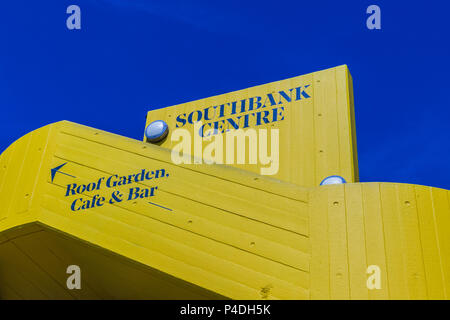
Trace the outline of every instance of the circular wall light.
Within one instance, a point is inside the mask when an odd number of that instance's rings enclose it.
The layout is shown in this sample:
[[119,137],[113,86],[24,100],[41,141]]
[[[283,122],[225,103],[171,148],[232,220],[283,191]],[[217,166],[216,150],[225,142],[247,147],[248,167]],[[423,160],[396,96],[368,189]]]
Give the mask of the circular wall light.
[[346,183],[346,180],[342,177],[337,175],[333,175],[333,176],[326,177],[325,180],[324,178],[320,184],[321,186],[324,185],[341,184]]
[[165,121],[161,120],[157,120],[152,122],[146,127],[145,134],[148,142],[155,143],[160,141],[164,139],[168,134],[169,129],[167,124]]

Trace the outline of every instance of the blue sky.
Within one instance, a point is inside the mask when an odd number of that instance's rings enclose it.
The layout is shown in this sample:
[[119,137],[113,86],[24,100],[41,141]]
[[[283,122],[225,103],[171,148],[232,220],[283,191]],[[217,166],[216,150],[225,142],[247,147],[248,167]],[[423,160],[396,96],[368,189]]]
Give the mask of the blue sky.
[[[104,0],[54,0],[32,1],[2,1],[0,8],[0,104],[3,115],[0,128],[0,151],[31,130],[59,120],[68,120],[138,139],[142,138],[147,110],[171,105],[303,74],[347,63],[353,75],[360,174],[361,181],[387,181],[420,184],[450,189],[450,97],[450,27],[448,21],[450,4],[442,1],[345,1],[186,1]],[[81,7],[82,30],[71,31],[66,28],[66,8],[73,3]],[[365,9],[372,4],[381,6],[382,30],[367,30]]]

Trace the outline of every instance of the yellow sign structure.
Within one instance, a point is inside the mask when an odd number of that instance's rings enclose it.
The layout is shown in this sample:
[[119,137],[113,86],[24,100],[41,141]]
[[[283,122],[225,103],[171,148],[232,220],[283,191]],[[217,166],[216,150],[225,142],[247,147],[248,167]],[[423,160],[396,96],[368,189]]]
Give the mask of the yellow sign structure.
[[[347,123],[344,132],[336,139],[349,139],[339,144],[339,153],[328,132],[302,129],[301,133],[317,133],[317,143],[308,147],[324,149],[323,158],[311,159],[309,165],[315,167],[316,175],[304,175],[304,168],[294,171],[295,161],[285,163],[291,172],[298,172],[295,183],[273,179],[250,170],[217,164],[174,164],[170,148],[131,139],[66,121],[55,123],[36,130],[17,140],[0,155],[0,299],[346,299],[450,299],[450,191],[430,187],[390,183],[349,183],[319,186],[317,182],[326,174],[341,174],[351,182],[356,176],[352,150],[354,133],[351,112],[336,112],[336,102],[319,94],[317,80],[336,89],[331,83],[349,84],[334,97],[349,95],[347,107],[351,108],[350,88],[346,66],[305,77],[291,86],[273,89],[274,93],[308,85],[308,78],[314,90],[286,107],[285,119],[272,123],[284,132],[297,129],[287,125],[296,113],[311,112],[311,116]],[[180,110],[175,107],[168,110],[166,119],[178,116]],[[312,101],[322,109],[306,109]],[[331,149],[341,161],[327,157]],[[338,167],[327,167],[326,163],[339,163]],[[189,114],[193,107],[180,112]]]
[[[210,139],[216,134],[223,134],[230,130],[265,129],[279,129],[279,171],[271,177],[303,186],[317,186],[326,176],[339,175],[349,182],[358,182],[358,172],[353,102],[352,80],[346,65],[284,80],[161,109],[148,111],[146,126],[156,120],[163,120],[169,125],[169,137],[161,143],[162,147],[172,149],[179,142],[169,138],[176,129],[187,129],[194,138],[202,136]],[[249,148],[247,143],[246,150],[247,164],[230,164],[239,168],[259,173],[264,164],[248,164]],[[200,128],[195,128],[195,124],[201,122]],[[208,145],[206,141],[203,145],[203,150]],[[193,146],[191,154],[195,154]],[[226,147],[224,143],[224,155]]]

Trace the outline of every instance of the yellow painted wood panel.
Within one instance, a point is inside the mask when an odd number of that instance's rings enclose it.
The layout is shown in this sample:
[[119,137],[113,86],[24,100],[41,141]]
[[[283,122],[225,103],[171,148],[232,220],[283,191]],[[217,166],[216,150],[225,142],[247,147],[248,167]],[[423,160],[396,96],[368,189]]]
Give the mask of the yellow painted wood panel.
[[335,188],[335,192],[332,197],[328,197],[328,221],[329,241],[328,245],[330,249],[330,289],[331,299],[350,299],[349,282],[348,249],[347,228],[345,198],[345,186],[341,185],[339,188]]
[[[220,208],[226,205],[227,209],[241,215],[304,235],[308,235],[306,214],[298,213],[297,205],[303,205],[286,197],[272,195],[267,192],[256,190],[240,184],[235,184],[179,167],[173,164],[165,162],[153,161],[147,157],[137,156],[119,151],[115,148],[111,148],[106,145],[99,145],[74,137],[69,137],[67,141],[61,136],[57,141],[66,141],[59,144],[56,154],[60,161],[55,160],[54,165],[68,161],[96,167],[106,175],[115,173],[119,175],[126,175],[140,170],[144,168],[159,169],[164,168],[171,176],[161,182],[161,190],[170,189],[175,189],[177,193],[198,201]],[[97,152],[91,152],[85,150],[97,150]],[[83,145],[88,148],[83,149]],[[253,199],[258,199],[257,203]]]
[[[258,175],[249,171],[217,165],[176,166],[170,160],[170,150],[68,122],[61,122],[38,130],[16,142],[0,158],[0,163],[8,167],[1,173],[0,214],[0,276],[7,277],[0,297],[65,298],[165,298],[175,291],[181,298],[226,297],[238,299],[447,299],[450,288],[450,204],[448,191],[434,188],[390,183],[355,183],[308,188]],[[68,183],[86,184],[114,174],[128,176],[142,169],[165,169],[170,177],[137,182],[107,189],[86,191],[79,195],[65,196]],[[159,187],[155,197],[111,204],[79,211],[71,211],[71,204],[78,197],[91,201],[95,195],[107,196],[113,191],[126,192],[130,186],[144,188]],[[64,275],[60,269],[72,259],[88,267],[88,292],[77,295],[64,292]],[[366,269],[371,265],[378,265],[381,271],[381,289],[368,290]],[[110,264],[115,278],[104,278],[100,284],[95,281]],[[154,285],[165,286],[161,294],[145,294],[145,286],[152,289]],[[66,162],[62,170],[52,182],[50,169]],[[335,130],[347,119],[337,116]],[[22,201],[24,192],[32,194],[29,200]],[[336,165],[324,159],[323,166]],[[167,208],[149,205],[148,200]],[[327,133],[321,137],[326,148]],[[84,249],[97,247],[84,255]],[[143,287],[132,290],[140,282]],[[337,95],[335,99],[340,100],[346,97]],[[345,73],[333,76],[345,78]],[[123,289],[126,295],[116,294]]]
[[[37,225],[28,225],[29,232],[0,245],[0,259],[6,256],[11,260],[1,274],[6,276],[1,279],[0,294],[1,299],[94,299],[217,299],[222,297],[198,287],[169,276],[156,270],[151,269],[100,248],[92,246],[79,240],[49,229],[41,224],[39,232],[31,232]],[[79,266],[81,271],[81,290],[67,290],[66,282],[69,275],[66,271],[68,266],[74,264]],[[12,266],[17,266],[13,271]]]
[[415,186],[416,202],[418,215],[420,235],[426,279],[428,297],[432,299],[439,299],[446,296],[444,285],[443,269],[442,268],[437,236],[435,228],[432,192],[431,188],[420,186]]
[[414,189],[412,185],[398,185],[398,200],[400,208],[400,218],[402,227],[401,231],[402,235],[405,240],[407,277],[409,290],[410,298],[415,299],[423,299],[427,298],[427,289],[422,252],[422,247],[418,219],[418,215]]
[[[341,175],[349,182],[356,182],[358,177],[357,160],[353,105],[352,81],[346,65],[334,68],[237,91],[160,109],[150,110],[147,116],[146,126],[156,120],[165,120],[169,127],[169,135],[164,141],[157,144],[170,149],[179,143],[171,141],[171,135],[178,125],[196,135],[193,124],[198,117],[197,111],[210,107],[230,104],[230,112],[233,101],[245,100],[249,103],[253,97],[260,97],[264,107],[234,114],[229,117],[251,114],[256,111],[265,114],[270,112],[276,106],[263,102],[270,100],[267,95],[271,94],[276,97],[277,108],[283,107],[284,119],[267,123],[250,123],[249,128],[254,129],[278,129],[280,138],[279,145],[279,171],[272,177],[299,185],[311,187],[316,186],[326,177],[332,175]],[[263,164],[235,164],[230,165],[258,173]],[[301,99],[295,100],[295,90],[288,91],[301,86],[308,97],[301,95]],[[183,119],[188,117],[194,111],[193,123],[177,121],[178,116],[183,115]],[[202,123],[209,123],[228,118],[217,112],[215,118]],[[280,92],[291,94],[291,101],[287,102],[286,98]],[[249,149],[248,144],[246,150],[247,156]],[[205,141],[203,148],[209,143]]]
[[350,297],[352,299],[368,299],[368,290],[366,285],[367,277],[366,273],[367,267],[366,242],[365,235],[364,214],[362,198],[361,184],[349,184],[345,186],[345,202],[347,225],[346,225],[348,248],[348,259],[349,275]]
[[[69,298],[70,296],[69,292],[60,287],[48,274],[47,272],[31,262],[31,258],[24,252],[12,241],[1,244],[0,249],[0,253],[2,269],[6,269],[1,273],[9,275],[5,276],[1,277],[1,283],[5,282],[11,287],[16,288],[20,288],[19,294],[22,296],[30,296],[35,299],[46,299]],[[9,268],[13,268],[14,272],[6,270]],[[4,261],[5,256],[9,258],[8,261]],[[13,277],[9,278],[11,274]]]
[[439,240],[439,246],[438,248],[440,252],[441,265],[443,270],[443,280],[446,296],[449,297],[450,287],[450,214],[449,215],[450,209],[449,192],[450,191],[436,188],[431,190],[433,197],[433,212],[435,224],[436,234]]
[[379,189],[379,184],[370,183],[362,185],[363,197],[363,202],[366,242],[366,248],[367,266],[376,265],[380,267],[381,271],[381,290],[369,290],[369,299],[385,299],[389,298],[389,285],[387,275],[386,259],[385,254],[385,245],[383,223],[381,212],[381,207]]
[[[44,169],[38,177],[39,194],[34,198],[39,202],[37,219],[47,225],[118,253],[130,256],[135,260],[190,282],[200,284],[226,296],[249,298],[308,298],[309,271],[308,216],[306,210],[306,192],[293,185],[288,185],[256,175],[249,177],[234,169],[229,173],[221,173],[221,177],[216,177],[211,169],[178,167],[167,160],[168,153],[160,152],[160,147],[148,145],[88,128],[67,123],[59,123],[54,126],[47,149]],[[64,197],[66,185],[74,181],[81,184],[112,174],[126,175],[143,169],[166,169],[171,177],[159,184],[162,203],[174,209],[171,213],[136,201],[114,206],[107,206],[83,212],[71,212],[70,205],[74,197]],[[61,174],[57,174],[52,182],[50,169],[66,162]],[[287,193],[290,197],[271,192],[275,190],[291,189]],[[135,184],[143,187],[152,187],[151,181]],[[28,148],[32,134],[24,139]],[[83,192],[83,197],[93,196],[92,192]],[[129,147],[122,147],[122,141]],[[247,184],[259,186],[255,188]],[[238,223],[239,228],[233,228]]]

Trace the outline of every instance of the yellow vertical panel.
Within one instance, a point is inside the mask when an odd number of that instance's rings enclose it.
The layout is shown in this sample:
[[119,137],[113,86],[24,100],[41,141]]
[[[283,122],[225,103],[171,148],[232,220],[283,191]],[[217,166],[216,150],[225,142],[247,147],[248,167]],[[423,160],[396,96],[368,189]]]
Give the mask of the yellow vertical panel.
[[443,282],[445,290],[446,296],[449,297],[450,287],[450,216],[449,191],[441,189],[434,188],[432,189],[433,199],[433,204],[434,210],[433,210],[435,226],[439,243],[439,248],[441,261],[441,265],[443,272]]
[[24,165],[21,172],[17,178],[20,189],[17,193],[14,204],[14,212],[19,213],[26,212],[30,207],[31,202],[33,198],[33,191],[36,186],[37,180],[41,172],[43,157],[47,141],[48,127],[44,127],[40,131],[31,133],[29,145],[27,152],[24,157]]
[[[120,221],[108,217],[105,206],[95,211],[95,215],[86,216],[68,217],[54,213],[58,211],[54,199],[49,198],[45,206],[47,210],[43,221],[61,230],[68,232],[82,239],[88,237],[96,244],[110,250],[115,247],[117,253],[131,255],[140,262],[149,265],[180,278],[184,279],[211,289],[226,296],[232,296],[236,294],[236,298],[259,298],[259,289],[271,284],[273,298],[292,299],[305,299],[306,290],[296,283],[294,277],[297,272],[297,279],[301,279],[301,273],[277,263],[206,238],[187,232],[166,224],[159,223],[157,228],[150,230],[145,230],[141,228],[126,226]],[[233,282],[226,285],[222,282]],[[104,226],[101,230],[97,226]],[[241,292],[237,287],[242,287]]]
[[[28,264],[33,266],[34,270],[29,270],[29,275],[35,277],[40,288],[51,299],[72,299],[78,296],[77,294],[77,290],[67,290],[66,281],[69,276],[66,272],[67,267],[71,264],[61,265],[59,260],[47,247],[43,245],[42,237],[46,233],[42,231],[17,238],[12,241],[19,251],[23,253],[29,260]],[[27,264],[24,260],[20,261],[21,267],[25,266]],[[38,263],[35,261],[44,261],[45,264]],[[39,273],[39,277],[35,276]]]
[[389,297],[392,299],[403,299],[409,296],[407,280],[405,241],[404,237],[401,236],[402,222],[400,219],[399,206],[397,194],[397,185],[393,184],[380,184],[381,206],[382,204],[381,212],[383,216],[383,223],[386,251],[386,255],[387,271],[389,287]]
[[346,74],[347,73],[348,96],[348,100],[350,112],[349,117],[350,117],[351,129],[352,134],[351,135],[352,147],[353,163],[354,181],[359,183],[359,171],[358,162],[357,147],[356,124],[354,101],[353,85],[352,76],[347,68]]
[[16,245],[11,241],[9,241],[0,245],[0,263],[3,275],[8,273],[9,277],[4,277],[0,275],[0,283],[4,283],[15,288],[21,288],[22,290],[18,292],[19,295],[32,298],[30,299],[55,299],[58,294],[62,294],[62,292],[55,282],[42,270],[38,266],[34,265],[28,256],[18,249]]
[[424,265],[426,277],[428,297],[431,299],[440,299],[445,296],[443,272],[440,260],[439,244],[437,237],[433,214],[433,204],[431,188],[420,186],[415,186],[416,202],[419,223]]
[[[13,266],[10,260],[10,262],[2,268],[2,273],[8,275],[8,277],[2,278],[2,284],[8,287],[13,288],[15,294],[23,299],[48,299],[48,297],[35,285],[29,281],[21,271]],[[8,254],[12,261],[14,258],[10,253],[2,250],[4,248],[0,248],[0,253],[4,254]],[[2,294],[2,300],[3,298],[3,292]],[[6,295],[5,299],[8,297]]]
[[[314,141],[315,141],[315,125],[321,116],[316,113],[314,109],[314,95],[312,98],[304,100],[302,106],[298,108],[293,108],[292,112],[293,114],[292,119],[295,119],[299,127],[299,137],[293,137],[289,142],[291,143],[291,147],[295,156],[291,158],[292,172],[293,176],[299,176],[305,186],[314,186],[318,184],[316,182],[322,179],[322,177],[316,177],[315,167],[316,159],[318,156]],[[304,76],[306,81],[304,82],[313,84],[313,74]],[[295,129],[295,121],[293,125]]]
[[316,176],[322,178],[339,173],[341,174],[339,162],[339,144],[338,115],[336,105],[336,92],[335,69],[329,69],[314,74],[314,109],[316,113],[322,115],[315,124],[316,148],[315,152],[318,153],[318,162],[316,168]]
[[366,246],[367,266],[376,265],[380,267],[381,271],[381,289],[369,290],[369,299],[389,299],[387,276],[387,269],[385,255],[383,224],[381,213],[381,208],[379,188],[379,184],[373,183],[368,184],[363,184],[362,187],[364,201],[363,205],[365,226],[364,227],[366,238]]
[[311,299],[330,299],[330,264],[329,245],[328,222],[328,216],[327,212],[328,206],[328,189],[320,187],[311,193],[309,202],[310,222],[311,256],[311,265],[310,269],[311,275]]
[[[305,152],[310,153],[310,143],[306,145],[303,140],[299,138],[302,130],[300,126],[300,118],[298,117],[299,111],[312,105],[314,97],[312,93],[309,99],[302,99],[301,102],[294,102],[289,105],[284,106],[284,116],[285,120],[281,121],[285,127],[280,126],[279,130],[280,138],[280,170],[283,170],[283,174],[279,178],[284,181],[287,181],[303,185],[305,184],[298,181],[305,181],[305,176],[302,175],[300,155]],[[286,88],[293,88],[299,85],[299,79],[293,78],[278,82],[278,92]],[[312,80],[312,77],[303,76],[301,80],[302,84],[310,84]],[[274,127],[276,129],[276,123]]]
[[423,299],[427,298],[427,290],[424,267],[422,252],[422,247],[417,212],[414,188],[412,186],[403,184],[398,184],[398,192],[400,212],[400,218],[402,226],[401,233],[405,240],[407,277],[408,281],[408,287],[411,299]]
[[349,281],[350,279],[350,299],[368,299],[368,289],[366,283],[367,279],[366,270],[367,266],[366,255],[366,242],[365,237],[363,203],[362,198],[361,185],[357,184],[347,184],[345,187],[347,225],[348,249]]
[[11,146],[1,154],[0,159],[0,201],[3,205],[3,210],[0,210],[0,221],[6,219],[8,215],[8,210],[5,210],[9,204],[10,198],[8,191],[12,182],[11,179],[13,173],[9,169],[10,162],[14,159],[13,154],[15,148]]
[[32,163],[39,165],[39,161],[32,161],[37,159],[34,150],[31,150],[34,142],[33,139],[34,136],[32,132],[29,137],[29,143],[26,151],[23,156],[23,164],[21,169],[18,173],[16,177],[18,187],[13,196],[13,203],[11,207],[11,211],[18,214],[26,212],[29,208],[32,196],[32,191],[34,183],[36,179],[36,174],[33,178],[33,173],[39,172],[39,167]]
[[[15,245],[12,250],[5,251],[0,244],[0,262],[3,258],[8,263],[0,263],[0,271],[0,299],[8,299],[17,298],[21,299],[40,298],[33,290],[46,295],[42,298],[69,299],[191,299],[216,299],[222,297],[153,269],[144,266],[117,255],[74,238],[44,227],[40,232],[30,232],[14,238]],[[76,264],[81,270],[81,290],[69,290],[66,285],[66,281],[69,276],[66,272],[67,266]],[[47,282],[52,279],[60,285],[48,287]],[[27,270],[26,278],[20,278],[23,270]],[[47,278],[41,278],[40,271],[47,274]],[[16,263],[20,263],[20,268],[11,269]],[[28,256],[30,259],[20,259],[23,255]],[[34,225],[28,225],[23,229],[35,229],[29,227]],[[16,233],[12,230],[6,233]],[[8,287],[6,293],[4,287]]]
[[[170,138],[178,123],[177,118],[180,114],[187,118],[189,114],[209,107],[226,105],[225,117],[212,119],[203,123],[211,124],[215,121],[221,121],[231,117],[236,121],[238,116],[250,115],[250,128],[257,129],[279,129],[279,157],[279,171],[271,177],[304,186],[316,186],[326,177],[330,175],[342,175],[349,182],[355,182],[355,168],[356,150],[354,144],[353,109],[351,87],[349,83],[348,70],[346,65],[326,70],[233,92],[173,106],[148,112],[146,124],[159,119],[166,121],[169,127],[169,135],[163,142],[157,143],[166,148],[173,148],[179,142],[172,142]],[[238,101],[237,110],[243,98],[248,103],[250,97],[261,97],[262,105],[259,109],[231,115],[231,102]],[[277,108],[277,121],[259,125],[255,123],[256,116],[253,111],[269,114],[268,120],[273,117],[274,108]],[[235,163],[230,165],[258,173],[267,165],[248,163],[244,165]],[[300,94],[300,99],[296,99],[296,87],[301,87],[308,97]],[[194,125],[187,123],[182,127],[197,136],[193,131]],[[292,97],[289,102],[279,93],[283,92]],[[267,98],[271,93],[274,98],[276,105]],[[203,148],[211,142],[205,140]],[[246,149],[247,157],[249,148],[247,143]],[[284,107],[283,116],[279,114]],[[209,109],[210,114],[215,112]],[[240,119],[243,125],[244,118]],[[220,112],[216,110],[216,115]]]
[[[87,299],[97,299],[99,298],[86,282],[85,271],[87,271],[80,266],[82,273],[82,286],[81,290],[68,290],[66,280],[71,275],[66,272],[68,266],[79,263],[73,259],[63,259],[63,255],[54,253],[55,248],[53,244],[49,242],[49,234],[45,231],[40,232],[35,232],[28,235],[16,238],[14,242],[21,251],[29,257],[38,268],[46,273],[50,279],[52,279],[55,284],[55,288],[53,290],[57,293],[56,297],[69,299],[78,299],[82,298]],[[67,255],[71,255],[68,251]]]
[[[7,216],[13,214],[14,207],[17,202],[19,197],[21,186],[19,185],[17,177],[21,175],[21,174],[24,169],[24,157],[27,153],[31,137],[30,134],[23,137],[17,141],[17,143],[11,146],[12,150],[11,160],[7,166],[7,172],[4,177],[4,183],[1,191],[4,202],[3,201],[2,206],[3,216]],[[22,200],[22,195],[20,195],[20,200]]]
[[347,234],[345,190],[344,185],[340,185],[335,188],[332,188],[328,196],[328,242],[330,254],[330,291],[331,299],[350,299],[349,285],[348,264]]
[[[292,181],[291,177],[295,176],[292,170],[291,161],[294,154],[293,145],[297,145],[298,141],[293,142],[291,139],[291,131],[293,118],[292,117],[292,110],[300,107],[294,103],[290,106],[288,105],[284,105],[284,116],[283,125],[285,126],[282,130],[276,122],[269,125],[265,128],[275,129],[279,129],[279,170],[276,178],[286,181]],[[269,84],[266,90],[275,94],[284,89],[295,85],[288,79]],[[274,149],[275,145],[270,142],[268,144],[268,148]],[[270,141],[270,132],[269,129],[267,133],[268,141]],[[242,169],[247,169],[249,166],[241,166]],[[259,127],[263,130],[263,125]],[[255,172],[260,173],[257,170]],[[259,89],[260,93],[261,89]]]

